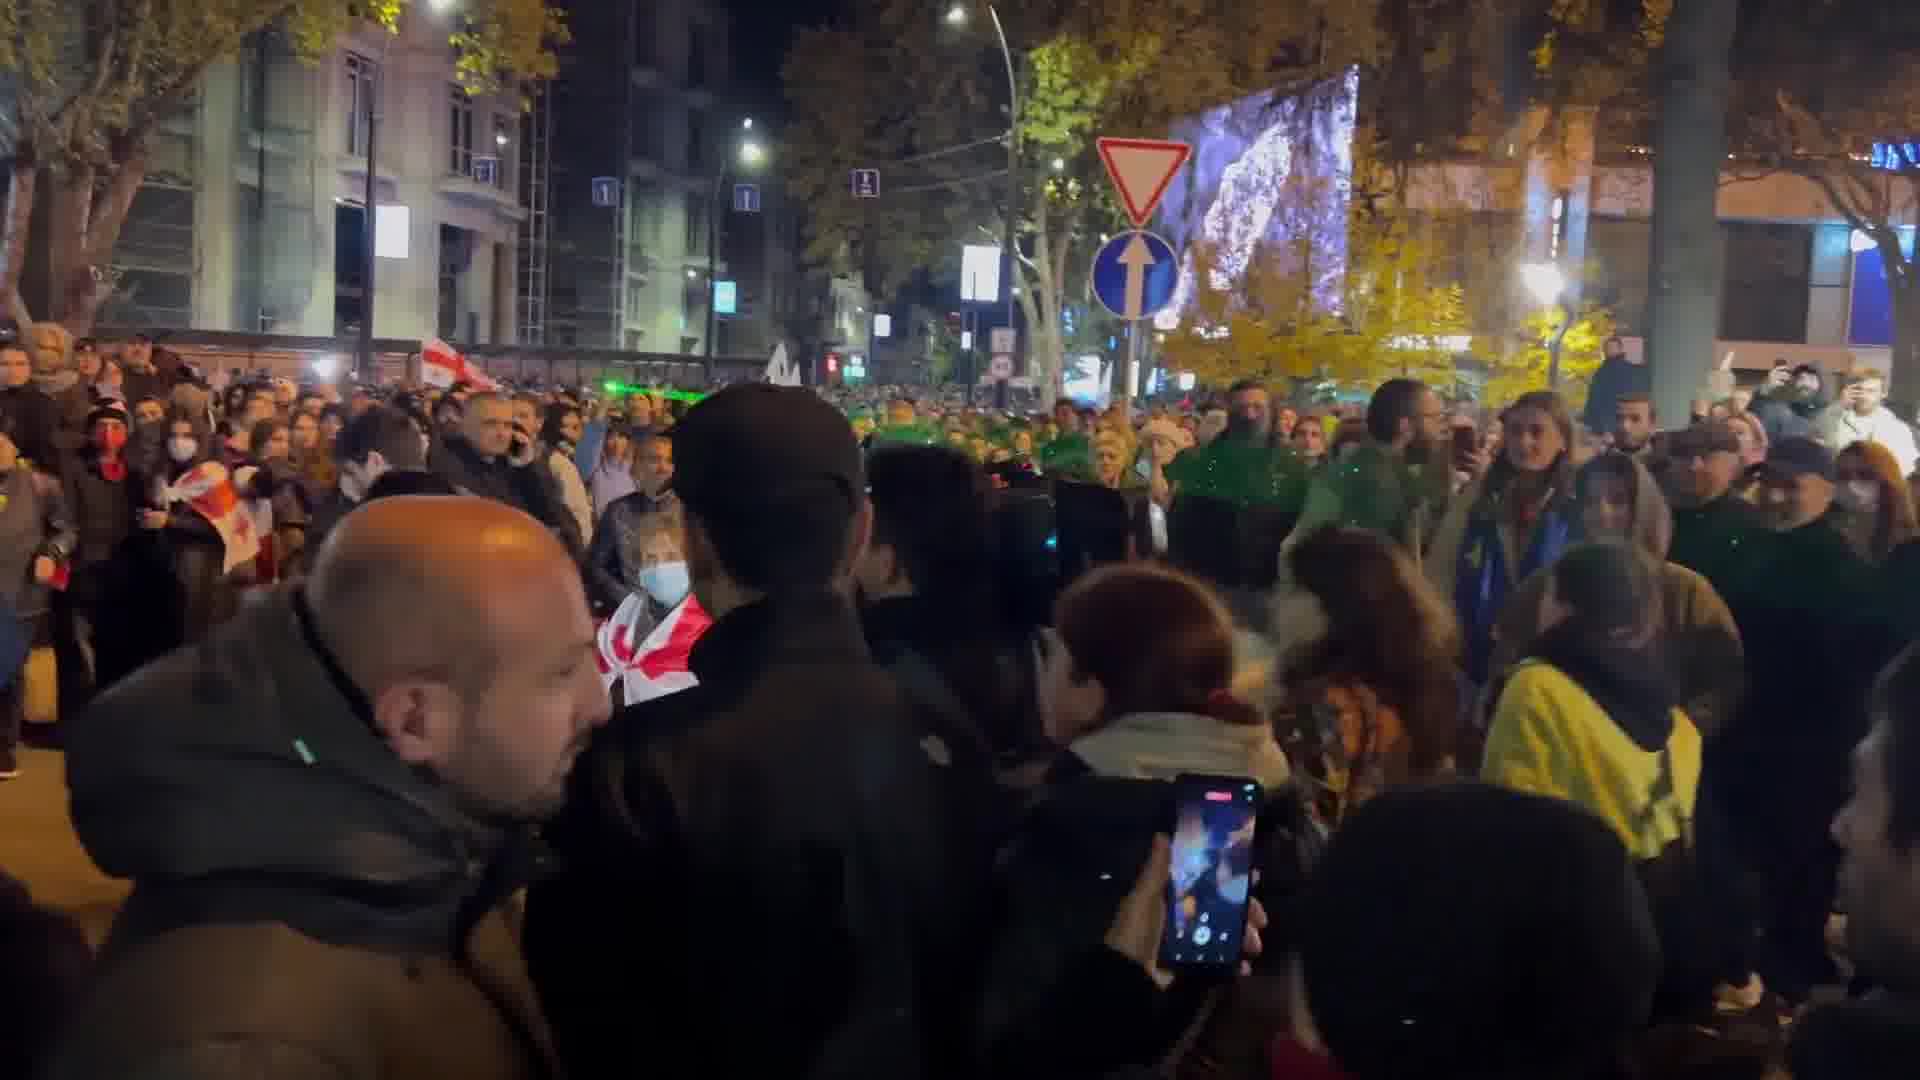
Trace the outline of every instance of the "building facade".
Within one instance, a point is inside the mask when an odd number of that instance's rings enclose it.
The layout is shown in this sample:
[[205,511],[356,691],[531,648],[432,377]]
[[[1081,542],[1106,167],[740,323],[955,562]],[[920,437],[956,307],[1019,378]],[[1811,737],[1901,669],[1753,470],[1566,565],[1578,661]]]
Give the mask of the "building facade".
[[[793,273],[793,218],[780,192],[767,119],[743,111],[733,96],[727,14],[714,0],[577,0],[569,10],[573,42],[562,58],[562,73],[551,88],[552,143],[546,251],[547,290],[544,325],[522,325],[523,337],[546,344],[716,356],[760,354],[778,340]],[[709,304],[717,296],[712,347],[708,347]]]
[[460,343],[499,344],[515,341],[516,249],[520,228],[521,104],[514,96],[471,96],[456,85],[447,17],[415,4],[394,35],[365,24],[319,61],[301,60],[273,33],[258,34],[237,56],[212,67],[193,102],[155,139],[149,176],[132,207],[114,260],[121,287],[99,318],[105,326],[196,329],[343,337],[356,333],[367,311],[364,264],[368,162],[372,156],[380,240],[375,264],[373,331],[378,338],[417,339],[438,336]]

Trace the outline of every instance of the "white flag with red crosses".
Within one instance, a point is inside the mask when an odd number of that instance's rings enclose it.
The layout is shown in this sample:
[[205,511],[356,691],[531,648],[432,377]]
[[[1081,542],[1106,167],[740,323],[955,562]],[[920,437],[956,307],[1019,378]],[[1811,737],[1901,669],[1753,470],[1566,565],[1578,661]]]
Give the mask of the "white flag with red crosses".
[[616,680],[623,683],[623,702],[629,705],[671,694],[699,684],[687,665],[693,646],[713,622],[690,593],[644,636],[638,630],[645,620],[646,594],[637,592],[629,595],[612,617],[600,626],[597,641],[598,662],[604,684],[610,691]]

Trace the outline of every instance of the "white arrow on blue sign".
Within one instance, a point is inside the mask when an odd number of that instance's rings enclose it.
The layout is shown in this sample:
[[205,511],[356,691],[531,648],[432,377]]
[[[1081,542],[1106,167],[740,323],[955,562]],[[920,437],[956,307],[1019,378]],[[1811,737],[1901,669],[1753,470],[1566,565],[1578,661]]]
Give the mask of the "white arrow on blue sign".
[[1150,317],[1165,307],[1172,300],[1178,281],[1178,260],[1171,246],[1163,238],[1148,232],[1136,231],[1115,235],[1097,252],[1092,269],[1092,285],[1097,299],[1113,314],[1125,320],[1134,321]]

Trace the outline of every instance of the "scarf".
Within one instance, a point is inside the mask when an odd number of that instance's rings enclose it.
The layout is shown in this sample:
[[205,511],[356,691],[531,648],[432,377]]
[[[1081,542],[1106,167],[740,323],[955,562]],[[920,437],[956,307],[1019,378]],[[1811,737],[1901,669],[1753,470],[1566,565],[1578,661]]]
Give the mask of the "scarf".
[[1500,523],[1508,511],[1499,499],[1485,512],[1471,513],[1455,572],[1455,604],[1465,636],[1465,669],[1475,685],[1485,685],[1493,647],[1492,629],[1514,584],[1556,561],[1569,545],[1574,531],[1571,506],[1550,494],[1536,517],[1518,568],[1506,567],[1506,547],[1500,535]]
[[1529,655],[1553,666],[1581,687],[1622,731],[1642,750],[1651,753],[1663,750],[1674,732],[1673,710],[1679,703],[1679,696],[1656,649],[1649,646],[1632,647],[1609,642],[1595,643],[1593,633],[1584,631],[1571,619],[1539,636]]

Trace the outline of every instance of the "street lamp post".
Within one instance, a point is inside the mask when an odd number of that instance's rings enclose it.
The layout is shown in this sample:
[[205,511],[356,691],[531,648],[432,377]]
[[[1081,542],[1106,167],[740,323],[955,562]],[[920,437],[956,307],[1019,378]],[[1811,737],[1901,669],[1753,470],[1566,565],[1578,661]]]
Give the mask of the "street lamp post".
[[[1002,56],[1009,95],[1007,145],[1007,192],[1004,213],[1003,257],[1005,261],[1003,279],[1006,290],[1007,326],[1015,325],[1015,306],[1014,283],[1017,279],[1017,218],[1020,204],[1019,165],[1019,126],[1020,104],[1016,74],[1008,41],[996,5],[989,2],[986,6]],[[967,9],[964,4],[955,3],[947,12],[947,21],[953,26],[964,26],[967,21]],[[970,378],[967,392],[970,400],[977,374],[970,372],[975,378]]]
[[[729,155],[716,173],[710,200],[706,284],[706,325],[703,340],[703,363],[709,383],[712,377],[712,363],[717,322],[717,255],[721,234],[719,225],[722,213],[730,209],[730,204],[723,204],[721,200],[727,178],[732,175],[733,159]],[[748,136],[739,143],[737,156],[740,165],[747,168],[758,167],[766,154],[759,143]],[[751,131],[753,126],[752,118],[745,118],[742,124],[742,130]]]
[[1549,351],[1548,388],[1558,390],[1562,355],[1565,340],[1575,319],[1566,277],[1557,265],[1548,264],[1528,264],[1521,267],[1522,282],[1540,303],[1558,306],[1562,317],[1548,343]]

